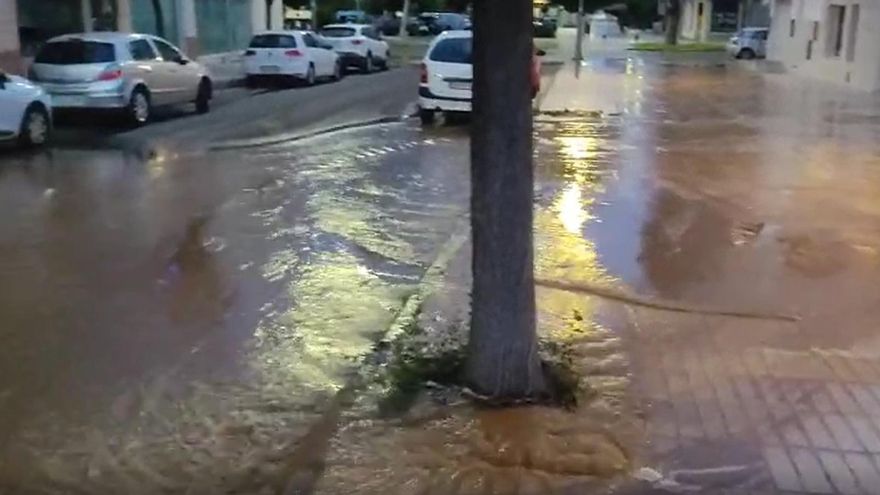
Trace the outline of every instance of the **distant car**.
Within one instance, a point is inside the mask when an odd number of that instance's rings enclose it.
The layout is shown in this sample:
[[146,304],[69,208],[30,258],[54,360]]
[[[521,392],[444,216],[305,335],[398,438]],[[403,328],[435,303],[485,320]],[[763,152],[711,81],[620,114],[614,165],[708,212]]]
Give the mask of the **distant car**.
[[365,24],[369,22],[370,18],[364,11],[358,10],[341,10],[336,12],[335,17],[335,21],[338,23],[354,23]]
[[[433,122],[437,112],[470,112],[472,108],[472,98],[473,68],[472,64],[473,42],[473,32],[469,30],[459,30],[455,31],[446,31],[433,40],[421,65],[419,93],[419,116],[423,124],[427,125]],[[544,55],[543,51],[537,50],[532,60],[530,73],[533,99],[540,90],[540,63],[538,57]]]
[[434,24],[439,17],[439,13],[426,12],[419,15],[410,21],[407,26],[407,31],[410,36],[427,36],[432,34]]
[[42,146],[49,140],[52,129],[51,106],[50,97],[43,89],[24,78],[0,72],[0,141],[16,140],[23,146]]
[[386,36],[396,36],[400,33],[401,19],[395,16],[386,16],[377,20],[375,27],[379,32]]
[[389,65],[389,46],[382,38],[381,34],[374,26],[358,24],[335,24],[325,26],[321,29],[321,34],[329,45],[333,47],[340,58],[343,69],[352,66],[359,68],[364,73],[373,72],[376,68],[387,69]]
[[546,18],[536,18],[533,22],[533,33],[534,37],[552,38],[556,37],[557,28],[557,24],[555,20],[550,18],[544,17]]
[[307,85],[314,85],[318,79],[340,80],[343,73],[343,67],[339,57],[330,44],[316,34],[309,31],[274,31],[257,34],[252,38],[248,48],[244,53],[245,69],[248,84],[252,85],[262,78],[283,78],[300,81]]
[[745,28],[735,35],[731,37],[727,44],[727,51],[730,55],[740,59],[745,59],[764,58],[766,55],[766,45],[769,31],[768,28],[756,28]]
[[109,109],[123,111],[132,124],[142,125],[150,119],[153,107],[194,102],[198,113],[208,113],[213,92],[211,76],[204,67],[186,57],[175,47],[163,39],[150,35],[108,32],[94,32],[82,34],[70,34],[48,40],[38,52],[28,76],[50,94],[54,109]]

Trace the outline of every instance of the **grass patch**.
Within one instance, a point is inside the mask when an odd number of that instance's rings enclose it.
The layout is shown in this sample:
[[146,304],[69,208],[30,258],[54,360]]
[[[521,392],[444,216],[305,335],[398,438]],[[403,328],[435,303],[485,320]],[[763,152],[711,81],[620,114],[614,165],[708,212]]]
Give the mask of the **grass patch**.
[[385,38],[391,52],[391,63],[395,66],[404,66],[412,63],[421,61],[423,59],[428,46],[433,38],[431,37],[406,37],[402,38],[394,37]]
[[725,47],[723,43],[714,43],[710,42],[704,43],[682,43],[675,45],[670,45],[665,43],[651,42],[642,42],[640,43],[635,43],[629,47],[629,50],[640,51],[678,53],[707,52],[720,52],[724,51]]

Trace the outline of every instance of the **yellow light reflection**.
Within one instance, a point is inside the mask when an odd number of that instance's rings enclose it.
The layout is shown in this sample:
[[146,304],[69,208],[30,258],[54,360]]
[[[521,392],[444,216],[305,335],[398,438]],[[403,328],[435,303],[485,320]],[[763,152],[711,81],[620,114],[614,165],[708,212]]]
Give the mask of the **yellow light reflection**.
[[559,198],[556,205],[558,211],[559,219],[565,229],[572,234],[580,234],[583,224],[587,220],[588,215],[584,208],[582,191],[580,186],[576,182],[568,185]]

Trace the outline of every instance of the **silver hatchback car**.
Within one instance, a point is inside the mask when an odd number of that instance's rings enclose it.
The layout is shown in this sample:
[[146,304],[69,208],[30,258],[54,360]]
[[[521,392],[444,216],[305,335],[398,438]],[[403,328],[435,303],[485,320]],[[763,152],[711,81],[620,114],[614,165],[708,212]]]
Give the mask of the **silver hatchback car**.
[[150,119],[153,107],[193,102],[199,114],[207,112],[212,98],[212,82],[208,71],[201,65],[187,58],[175,47],[163,39],[149,35],[109,32],[95,32],[60,36],[47,41],[39,51],[29,72],[29,78],[45,89],[51,96],[53,109],[114,109],[124,112],[133,125],[142,125]]
[[727,44],[727,53],[739,59],[745,59],[764,58],[766,55],[766,47],[769,30],[766,28],[751,27],[753,28],[745,28],[730,38]]

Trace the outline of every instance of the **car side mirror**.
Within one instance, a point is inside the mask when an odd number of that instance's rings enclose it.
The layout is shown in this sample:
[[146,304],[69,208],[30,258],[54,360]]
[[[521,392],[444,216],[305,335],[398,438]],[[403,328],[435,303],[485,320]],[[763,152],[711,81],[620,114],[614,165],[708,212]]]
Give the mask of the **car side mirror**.
[[548,53],[546,51],[542,49],[539,49],[536,51],[536,55],[540,57],[544,56]]

